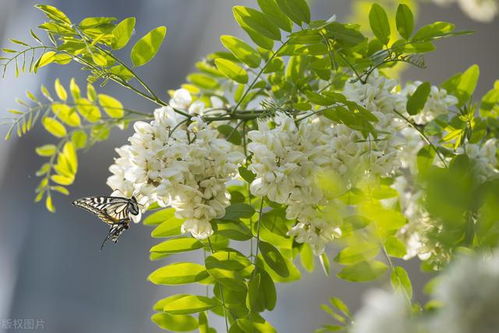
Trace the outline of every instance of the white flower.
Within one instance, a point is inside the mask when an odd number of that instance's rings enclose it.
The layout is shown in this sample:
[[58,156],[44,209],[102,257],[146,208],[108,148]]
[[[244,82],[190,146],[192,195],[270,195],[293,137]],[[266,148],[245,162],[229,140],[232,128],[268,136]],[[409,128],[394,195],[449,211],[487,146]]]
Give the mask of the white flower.
[[[140,204],[145,208],[154,203],[175,208],[175,216],[185,220],[182,230],[190,233],[197,238],[206,238],[212,234],[210,221],[223,216],[229,203],[229,197],[225,183],[235,175],[238,165],[244,158],[226,139],[220,138],[217,130],[208,126],[199,118],[192,118],[189,126],[182,125],[186,117],[175,112],[171,106],[155,109],[153,122],[138,122],[134,124],[135,133],[129,138],[130,144],[117,149],[119,156],[110,168],[112,175],[108,180],[108,184],[114,191],[118,191],[128,197],[135,196]],[[191,100],[186,95],[186,90],[175,92],[173,105],[187,107]],[[191,109],[196,102],[190,105]],[[197,109],[202,110],[199,104]]]
[[[483,144],[471,144],[469,143],[464,146],[464,150],[471,160],[472,159],[474,163],[473,166],[473,170],[477,175],[479,180],[483,182],[494,177],[499,175],[499,171],[497,168],[497,160],[496,156],[497,150],[497,139],[493,138],[488,140]],[[463,150],[462,148],[457,152],[462,152]]]
[[492,253],[475,254],[461,257],[454,262],[440,279],[438,286],[435,291],[434,295],[443,305],[438,311],[432,323],[432,332],[447,333],[497,333],[499,325],[499,253],[497,250]]
[[258,196],[267,196],[270,200],[287,206],[286,213],[286,218],[299,221],[288,234],[294,236],[298,242],[307,242],[311,244],[316,254],[321,254],[326,243],[339,236],[338,224],[321,217],[317,209],[318,205],[326,201],[320,188],[316,184],[316,177],[322,168],[332,168],[332,146],[328,144],[331,139],[326,132],[330,126],[330,122],[323,123],[317,118],[307,118],[296,124],[293,118],[283,113],[278,113],[271,119],[266,119],[258,121],[258,130],[250,131],[247,136],[252,140],[247,149],[253,153],[250,168],[257,176],[250,186],[251,193]]
[[484,22],[492,22],[497,14],[499,7],[497,0],[457,0],[462,10],[471,18],[477,21]]
[[407,301],[401,293],[392,293],[379,289],[368,291],[365,297],[363,306],[359,312],[354,316],[354,323],[351,333],[417,333],[417,325],[410,317],[411,311]]
[[183,110],[187,110],[189,106],[192,102],[192,97],[187,89],[178,89],[173,93],[173,97],[170,101],[169,103],[172,108],[180,109]]

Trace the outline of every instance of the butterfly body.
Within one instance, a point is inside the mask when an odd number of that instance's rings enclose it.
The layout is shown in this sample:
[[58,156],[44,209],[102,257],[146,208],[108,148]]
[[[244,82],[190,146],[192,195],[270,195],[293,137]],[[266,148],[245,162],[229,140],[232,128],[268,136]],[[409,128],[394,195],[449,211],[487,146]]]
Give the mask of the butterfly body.
[[110,196],[97,196],[93,197],[87,197],[76,200],[72,204],[86,210],[98,216],[102,221],[110,226],[110,229],[107,236],[102,244],[101,250],[107,240],[111,240],[112,242],[116,243],[123,232],[128,229],[131,221],[134,217],[140,216],[140,211],[138,203],[135,197],[129,199],[120,197]]

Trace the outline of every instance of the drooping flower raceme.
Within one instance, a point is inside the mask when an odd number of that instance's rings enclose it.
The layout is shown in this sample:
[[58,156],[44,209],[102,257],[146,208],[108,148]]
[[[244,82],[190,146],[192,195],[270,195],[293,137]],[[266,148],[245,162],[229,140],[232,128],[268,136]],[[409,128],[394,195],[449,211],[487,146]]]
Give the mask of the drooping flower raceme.
[[[242,161],[243,155],[233,148],[229,142],[219,136],[217,131],[209,127],[199,118],[193,118],[188,126],[182,124],[188,120],[168,106],[155,110],[153,122],[137,122],[134,126],[135,134],[129,139],[130,144],[117,149],[119,156],[110,168],[113,175],[108,180],[108,184],[115,192],[129,197],[135,195],[140,203],[145,208],[154,203],[175,208],[176,216],[185,220],[182,228],[183,232],[190,232],[195,237],[201,239],[210,236],[213,231],[209,222],[224,215],[225,209],[229,204],[229,197],[225,184],[236,172],[238,164]],[[179,97],[177,103],[188,102],[185,95]],[[190,105],[184,103],[183,108]]]
[[319,187],[315,184],[317,175],[320,170],[331,166],[331,147],[327,145],[329,137],[321,130],[322,125],[317,118],[307,118],[296,124],[293,118],[283,113],[277,113],[273,119],[264,119],[259,121],[257,130],[249,132],[248,136],[252,141],[248,146],[248,150],[253,153],[250,169],[256,174],[256,178],[252,183],[250,187],[252,194],[259,196],[267,196],[271,201],[287,205],[286,218],[298,221],[297,225],[290,231],[290,235],[295,236],[297,241],[310,243],[313,247],[316,254],[320,254],[324,249],[325,244],[339,234],[338,225],[333,221],[321,218],[317,208],[324,203],[324,196]]

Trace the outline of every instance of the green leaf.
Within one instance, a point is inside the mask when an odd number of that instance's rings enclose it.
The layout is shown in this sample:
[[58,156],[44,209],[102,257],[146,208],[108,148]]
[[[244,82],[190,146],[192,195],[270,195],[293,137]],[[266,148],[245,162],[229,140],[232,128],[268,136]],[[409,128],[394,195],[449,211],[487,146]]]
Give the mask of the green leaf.
[[243,28],[248,28],[257,32],[268,38],[275,40],[281,40],[280,29],[265,15],[257,10],[248,7],[242,6],[233,6],[233,12],[234,16],[239,25]]
[[326,27],[327,37],[331,38],[335,40],[344,46],[349,47],[362,43],[366,38],[358,29],[355,25],[344,24],[337,22],[333,22]]
[[461,76],[457,88],[459,102],[459,106],[465,104],[469,100],[470,100],[476,88],[480,74],[480,70],[478,65],[471,65]]
[[279,275],[283,277],[289,277],[290,273],[283,256],[282,255],[277,248],[270,244],[266,242],[260,241],[259,244],[259,248],[261,252],[263,258],[266,264]]
[[392,271],[391,276],[391,283],[394,289],[403,291],[407,296],[411,300],[413,295],[413,290],[411,282],[409,276],[407,272],[404,268],[400,266],[396,266]]
[[312,272],[314,269],[314,257],[313,252],[311,247],[308,243],[304,243],[300,252],[300,260],[302,265],[308,272]]
[[253,172],[242,166],[238,168],[239,174],[246,182],[251,183],[256,177],[256,176]]
[[237,58],[249,66],[255,68],[260,65],[261,59],[259,53],[246,43],[243,41],[233,36],[227,35],[222,35],[220,38],[222,44],[226,48]]
[[87,143],[87,134],[82,130],[78,130],[73,132],[71,140],[72,141],[75,148],[76,149],[81,149],[86,147]]
[[277,295],[276,288],[274,282],[271,277],[268,273],[264,271],[260,271],[260,277],[261,275],[260,284],[260,289],[261,294],[264,299],[265,308],[270,311],[271,311],[275,308],[277,300]]
[[271,50],[273,49],[274,41],[271,39],[264,36],[253,29],[252,29],[248,27],[243,27],[243,28],[249,36],[254,43],[260,47],[266,50]]
[[229,125],[224,124],[219,126],[218,125],[217,129],[225,138],[228,141],[235,145],[241,145],[241,141],[242,141],[240,133],[236,129]]
[[203,296],[188,295],[170,302],[164,306],[164,311],[171,314],[189,314],[196,313],[211,309],[219,305],[219,304],[215,299]]
[[243,203],[237,203],[231,205],[226,208],[226,212],[224,218],[223,216],[222,220],[236,221],[240,218],[250,218],[255,212],[254,208],[251,206],[247,204]]
[[330,303],[340,311],[344,314],[349,317],[351,316],[351,313],[348,307],[341,299],[334,297],[330,299]]
[[322,268],[326,276],[329,276],[330,272],[330,264],[329,259],[326,253],[322,253],[319,257],[321,265]]
[[159,50],[162,44],[167,32],[167,28],[163,26],[154,29],[149,32],[139,40],[135,44],[132,49],[130,55],[132,62],[136,67],[142,66],[152,60]]
[[51,134],[56,137],[62,137],[66,136],[67,132],[64,126],[60,122],[53,118],[50,118],[46,117],[42,119],[42,124],[45,129]]
[[380,248],[375,242],[360,242],[349,244],[349,246],[343,249],[338,253],[334,259],[334,261],[344,265],[350,265],[354,264],[374,258],[379,252]]
[[248,283],[248,291],[246,300],[246,304],[249,310],[255,313],[262,312],[265,310],[265,296],[262,292],[261,283],[261,275],[258,273],[252,275],[252,277]]
[[56,79],[54,84],[56,93],[60,100],[65,101],[67,100],[67,93],[65,88],[61,84],[59,79]]
[[422,111],[429,95],[431,91],[431,84],[428,82],[424,82],[418,86],[414,93],[409,97],[406,105],[407,111],[410,115],[415,115]]
[[273,20],[273,21],[279,28],[288,32],[292,32],[292,23],[288,18],[277,5],[276,0],[258,0],[257,2],[263,13]]
[[388,44],[390,36],[390,27],[387,15],[385,11],[381,6],[376,3],[374,3],[371,7],[369,14],[369,21],[371,29],[376,37],[380,41],[384,44]]
[[46,209],[52,213],[56,213],[54,212],[56,211],[52,201],[52,198],[49,194],[46,198],[45,205],[46,203]]
[[48,145],[41,146],[36,148],[36,153],[40,156],[48,157],[53,155],[57,152],[57,148],[56,146],[51,144],[46,144]]
[[337,275],[337,277],[347,281],[354,282],[365,282],[374,280],[384,274],[388,267],[382,262],[378,261],[366,262],[365,261],[353,265],[344,267]]
[[219,85],[219,83],[214,79],[207,75],[199,73],[193,73],[195,74],[190,74],[187,76],[187,80],[197,86],[204,89],[216,89]]
[[175,210],[172,208],[166,208],[153,213],[144,219],[143,224],[146,225],[156,225],[161,224],[171,218],[174,217]]
[[76,174],[76,173],[78,169],[78,160],[77,156],[76,151],[72,142],[70,141],[64,144],[62,152],[63,156],[64,156],[69,167],[72,175]]
[[168,330],[176,332],[188,332],[194,330],[198,327],[198,321],[194,317],[187,315],[173,315],[166,313],[157,313],[151,316],[151,320],[155,323],[161,328],[165,330]]
[[230,79],[242,84],[246,84],[248,81],[248,76],[245,70],[232,61],[221,58],[215,59],[215,64],[218,70],[225,76]]
[[58,184],[66,186],[71,185],[74,181],[74,177],[68,177],[61,175],[53,175],[52,177],[51,175],[51,180]]
[[217,233],[227,238],[239,241],[245,241],[251,239],[252,235],[250,229],[244,224],[240,222],[227,222],[223,223],[219,223]]
[[[205,264],[207,269],[215,269],[217,268],[234,271],[238,271],[247,270],[248,267],[253,267],[252,264],[248,258],[236,250],[228,248],[230,249],[220,250],[207,257],[205,260]],[[250,270],[247,271],[250,272]]]
[[414,17],[412,12],[408,6],[404,4],[399,4],[397,9],[396,16],[396,26],[399,33],[404,39],[409,40],[414,28]]
[[98,97],[99,103],[104,110],[110,117],[115,118],[123,118],[124,114],[123,106],[121,102],[114,98],[110,96],[103,94],[99,94]]
[[112,44],[113,49],[121,49],[125,47],[128,43],[133,33],[134,28],[136,23],[135,17],[130,17],[123,20],[113,29],[112,33],[115,38]]
[[176,218],[177,217],[172,216],[162,223],[151,232],[151,236],[154,238],[163,238],[172,236],[176,236],[181,234],[181,227],[184,221],[184,220]]
[[49,5],[42,5],[38,4],[34,7],[45,13],[48,18],[55,21],[66,24],[71,24],[71,22],[67,16],[60,10],[53,6]]
[[76,100],[81,97],[81,92],[79,87],[76,82],[74,78],[72,78],[70,82],[70,91],[72,96],[74,100]]
[[56,52],[52,51],[47,51],[41,56],[37,62],[36,67],[35,65],[35,70],[43,67],[46,66],[55,61],[56,57],[55,59]]
[[54,103],[51,107],[52,108],[52,112],[62,121],[66,124],[73,127],[77,127],[81,126],[81,120],[78,114],[75,109],[65,104]]
[[429,24],[422,27],[418,30],[412,39],[414,41],[429,41],[434,39],[443,37],[450,34],[455,28],[454,24],[446,22],[435,22],[430,24]]
[[51,186],[51,190],[53,190],[58,192],[64,195],[69,195],[70,193],[65,187],[59,186]]
[[80,98],[74,102],[76,102],[76,107],[79,113],[88,121],[92,123],[94,123],[100,120],[101,118],[101,113],[98,107],[93,104],[88,100],[84,98]]
[[292,21],[301,26],[303,22],[310,23],[310,8],[305,0],[276,0],[279,7]]
[[395,236],[389,236],[386,240],[384,244],[386,250],[388,254],[389,255],[393,257],[399,258],[403,258],[406,254],[407,252],[405,244]]
[[150,252],[158,252],[171,254],[195,250],[203,247],[202,243],[197,240],[193,238],[177,238],[175,239],[170,239],[160,243],[154,246],[150,249]]
[[200,281],[206,279],[209,275],[204,266],[198,264],[192,263],[173,263],[166,266],[159,268],[149,275],[148,280],[155,284],[160,285],[178,285],[192,283]]

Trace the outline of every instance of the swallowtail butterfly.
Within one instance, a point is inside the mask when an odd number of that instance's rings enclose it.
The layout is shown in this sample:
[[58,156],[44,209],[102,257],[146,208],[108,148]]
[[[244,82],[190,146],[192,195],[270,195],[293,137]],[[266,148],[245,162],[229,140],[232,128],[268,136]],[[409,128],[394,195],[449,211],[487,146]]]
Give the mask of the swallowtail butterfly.
[[120,197],[106,196],[97,196],[95,197],[86,197],[74,201],[73,205],[84,209],[96,215],[104,222],[110,226],[110,229],[100,248],[102,249],[106,241],[110,240],[115,243],[123,232],[129,228],[129,225],[132,218],[140,215],[139,205],[135,197],[129,199]]

